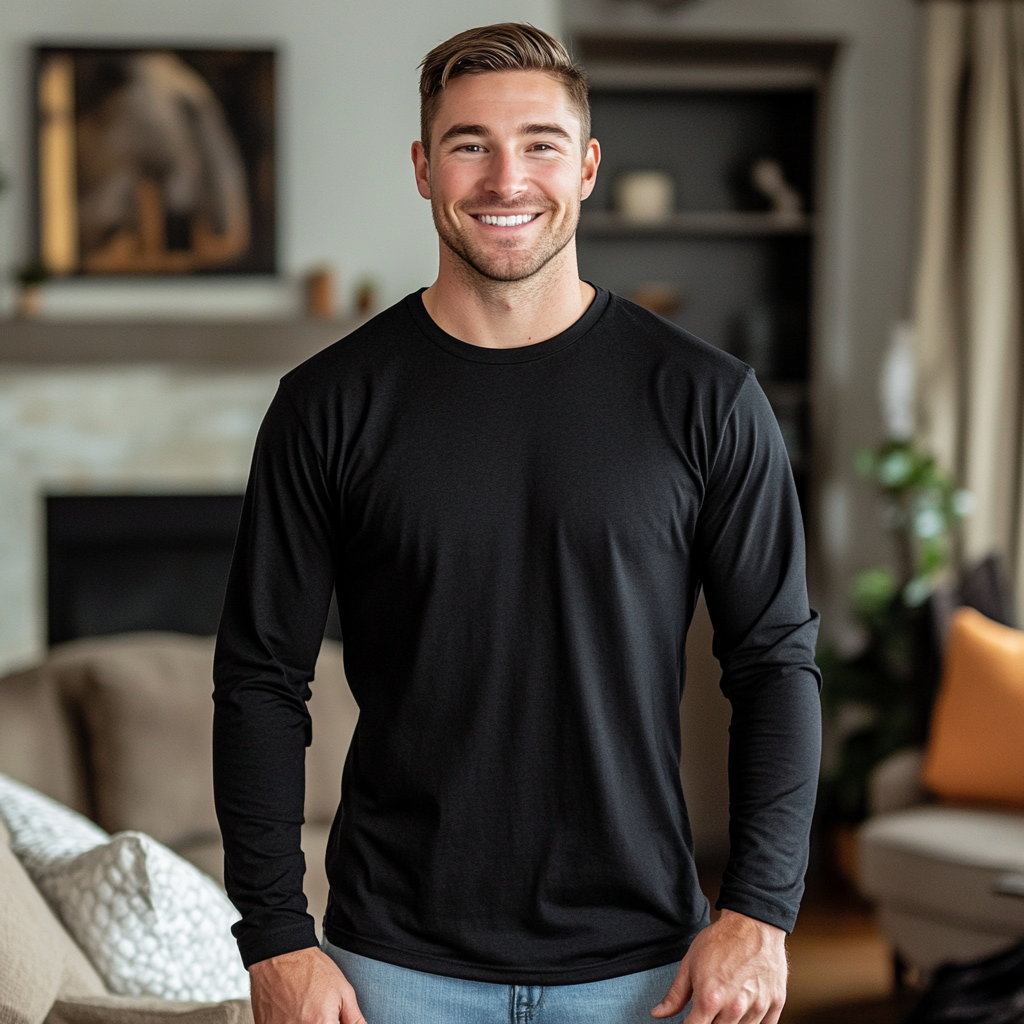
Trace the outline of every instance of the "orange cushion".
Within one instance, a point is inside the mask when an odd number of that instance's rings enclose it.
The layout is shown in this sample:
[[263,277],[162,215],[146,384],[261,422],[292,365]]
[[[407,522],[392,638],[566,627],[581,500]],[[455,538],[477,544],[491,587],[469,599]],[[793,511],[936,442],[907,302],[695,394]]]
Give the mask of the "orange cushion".
[[923,784],[940,798],[962,802],[985,802],[1024,808],[1024,632],[998,624],[972,609],[960,608],[952,618],[943,676],[933,715],[922,777]]

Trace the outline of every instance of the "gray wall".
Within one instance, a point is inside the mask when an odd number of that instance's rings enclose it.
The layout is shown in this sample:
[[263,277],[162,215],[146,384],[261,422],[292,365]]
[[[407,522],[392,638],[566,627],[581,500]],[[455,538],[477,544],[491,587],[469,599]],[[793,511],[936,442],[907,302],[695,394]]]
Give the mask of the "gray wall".
[[[387,302],[432,281],[436,270],[436,241],[427,204],[415,191],[408,147],[418,136],[417,64],[435,43],[471,25],[501,20],[526,20],[548,29],[557,29],[557,0],[372,0],[4,0],[0,25],[0,164],[13,181],[0,202],[0,271],[5,285],[4,304],[9,308],[8,268],[27,257],[29,145],[28,47],[39,41],[197,42],[204,44],[277,44],[281,47],[279,129],[281,267],[293,274],[323,259],[337,265],[347,293],[361,274],[378,279]],[[119,310],[261,314],[290,310],[295,291],[285,283],[266,281],[177,284],[62,283],[47,290],[50,310],[69,314]]]
[[[818,560],[811,598],[823,613],[823,632],[841,639],[848,630],[845,616],[850,575],[857,569],[889,559],[890,550],[868,486],[856,479],[850,464],[857,449],[878,439],[877,371],[893,323],[907,317],[915,248],[919,5],[910,0],[696,0],[669,14],[637,0],[564,0],[565,34],[593,31],[751,37],[833,38],[842,44],[831,97],[821,252],[816,286],[819,318],[815,348],[817,505],[813,524]],[[683,709],[684,781],[699,851],[714,861],[727,846],[727,789],[723,775],[728,708],[717,690],[718,670],[707,649],[711,627],[702,613],[694,625],[689,644],[691,672]]]

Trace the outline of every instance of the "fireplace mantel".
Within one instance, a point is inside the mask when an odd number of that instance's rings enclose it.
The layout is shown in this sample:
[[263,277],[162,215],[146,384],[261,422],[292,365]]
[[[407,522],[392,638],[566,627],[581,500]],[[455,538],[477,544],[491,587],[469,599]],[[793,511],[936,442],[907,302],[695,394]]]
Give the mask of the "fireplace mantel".
[[354,318],[328,321],[302,318],[250,320],[170,320],[140,319],[80,320],[39,318],[35,319],[0,319],[0,365],[30,368],[94,366],[117,364],[158,364],[218,370],[252,370],[292,367],[356,328],[362,321]]

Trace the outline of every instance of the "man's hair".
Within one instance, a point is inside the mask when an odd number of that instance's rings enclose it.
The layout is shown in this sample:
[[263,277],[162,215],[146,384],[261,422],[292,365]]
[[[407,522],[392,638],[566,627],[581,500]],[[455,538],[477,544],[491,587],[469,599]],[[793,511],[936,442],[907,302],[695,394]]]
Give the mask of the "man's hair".
[[463,75],[502,71],[533,70],[545,72],[560,80],[568,92],[570,103],[580,122],[581,145],[585,153],[590,137],[590,109],[585,72],[573,62],[562,43],[548,33],[526,23],[501,23],[471,29],[458,34],[434,48],[420,63],[421,141],[429,156],[430,134],[444,90],[451,81]]

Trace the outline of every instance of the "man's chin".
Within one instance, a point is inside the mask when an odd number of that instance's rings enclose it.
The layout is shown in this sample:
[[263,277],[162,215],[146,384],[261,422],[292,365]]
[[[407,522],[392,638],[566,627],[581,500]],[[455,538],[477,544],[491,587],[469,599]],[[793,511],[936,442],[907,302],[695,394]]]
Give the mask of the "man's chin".
[[548,261],[532,262],[527,264],[487,263],[463,257],[464,261],[480,276],[490,281],[512,283],[526,280],[534,276],[545,266]]
[[497,255],[480,253],[447,239],[443,239],[448,248],[469,268],[481,277],[494,282],[514,283],[526,280],[536,275],[564,249],[569,240],[542,253],[532,252],[513,253],[507,252]]

